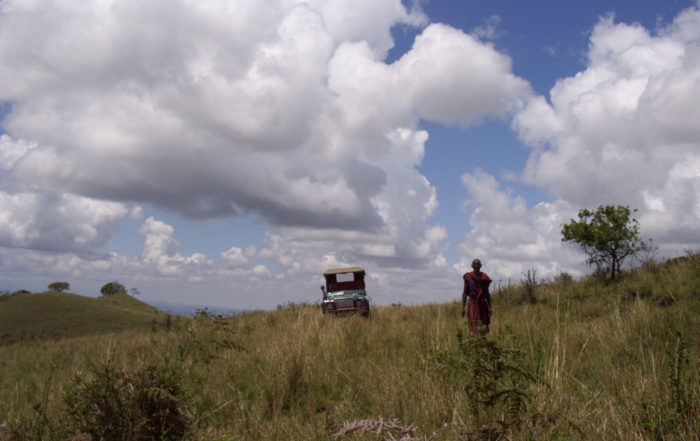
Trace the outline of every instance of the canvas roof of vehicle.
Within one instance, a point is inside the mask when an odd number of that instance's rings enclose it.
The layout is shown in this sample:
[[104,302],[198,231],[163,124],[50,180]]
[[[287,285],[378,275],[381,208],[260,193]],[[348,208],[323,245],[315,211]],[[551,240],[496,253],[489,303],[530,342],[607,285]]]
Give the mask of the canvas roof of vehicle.
[[366,273],[364,269],[360,267],[347,267],[345,268],[329,269],[323,273],[324,276],[334,274],[355,273],[359,272],[364,273]]

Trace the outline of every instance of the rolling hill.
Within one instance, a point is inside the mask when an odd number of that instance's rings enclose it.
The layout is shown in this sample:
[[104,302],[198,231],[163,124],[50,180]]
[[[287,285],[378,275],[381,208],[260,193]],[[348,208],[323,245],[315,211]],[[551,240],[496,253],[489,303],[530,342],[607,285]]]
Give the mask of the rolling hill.
[[163,323],[166,319],[167,315],[157,309],[126,294],[116,294],[106,297],[94,298],[68,293],[47,291],[40,293],[24,293],[0,296],[0,346],[17,342],[100,334],[138,328],[149,329],[157,323]]

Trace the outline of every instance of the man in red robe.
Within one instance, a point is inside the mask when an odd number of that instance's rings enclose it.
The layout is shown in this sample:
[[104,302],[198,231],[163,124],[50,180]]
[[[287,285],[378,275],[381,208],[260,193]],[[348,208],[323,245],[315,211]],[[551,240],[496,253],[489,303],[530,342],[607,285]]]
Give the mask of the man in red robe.
[[469,333],[471,334],[478,331],[484,334],[489,333],[489,328],[491,312],[491,300],[489,291],[489,287],[491,280],[486,273],[481,272],[481,263],[479,259],[474,259],[472,263],[472,272],[463,274],[464,286],[462,294],[462,305],[461,314],[463,318],[467,314]]

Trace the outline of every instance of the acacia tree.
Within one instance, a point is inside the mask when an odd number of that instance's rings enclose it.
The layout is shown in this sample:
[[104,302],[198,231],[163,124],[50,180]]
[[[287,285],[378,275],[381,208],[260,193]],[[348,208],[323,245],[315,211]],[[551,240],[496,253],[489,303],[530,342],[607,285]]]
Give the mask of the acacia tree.
[[580,245],[589,257],[585,262],[589,265],[595,265],[599,268],[606,268],[610,270],[612,280],[619,273],[621,265],[624,259],[640,252],[649,250],[650,245],[639,238],[639,222],[630,215],[638,210],[632,210],[627,206],[600,205],[595,212],[585,209],[580,210],[578,214],[578,220],[571,219],[570,223],[563,225],[561,233],[565,242],[574,242]]
[[57,292],[61,292],[70,288],[70,284],[68,282],[56,281],[58,282],[53,282],[48,285],[47,288],[48,290]]
[[102,287],[100,291],[103,296],[107,296],[115,294],[120,293],[126,294],[127,292],[124,286],[117,281],[113,281],[106,284]]

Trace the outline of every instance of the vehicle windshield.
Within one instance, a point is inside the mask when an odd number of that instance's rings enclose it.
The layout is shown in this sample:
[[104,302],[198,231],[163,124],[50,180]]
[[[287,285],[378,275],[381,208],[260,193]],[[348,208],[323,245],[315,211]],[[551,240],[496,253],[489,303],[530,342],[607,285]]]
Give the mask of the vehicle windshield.
[[327,287],[329,293],[341,291],[358,290],[364,289],[363,274],[359,273],[343,273],[339,274],[335,274],[327,276]]
[[336,279],[337,277],[337,282],[350,282],[354,281],[354,274],[352,273],[346,273],[344,274],[337,274]]

